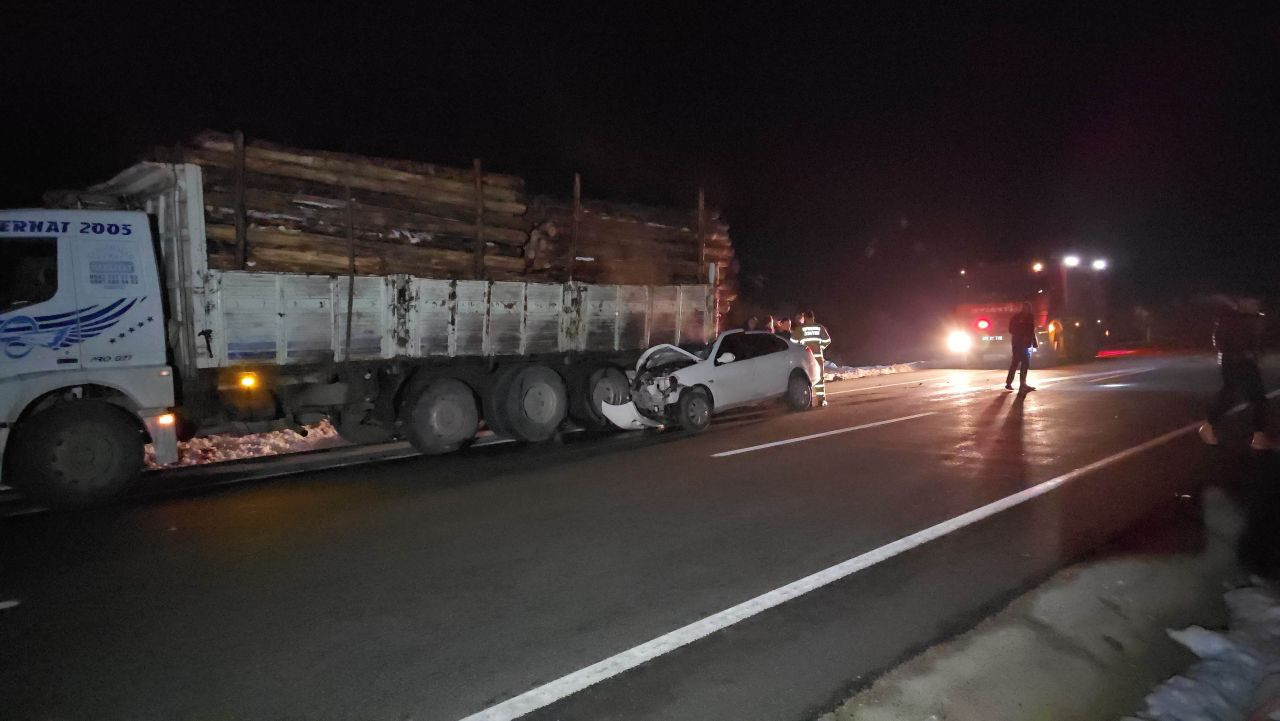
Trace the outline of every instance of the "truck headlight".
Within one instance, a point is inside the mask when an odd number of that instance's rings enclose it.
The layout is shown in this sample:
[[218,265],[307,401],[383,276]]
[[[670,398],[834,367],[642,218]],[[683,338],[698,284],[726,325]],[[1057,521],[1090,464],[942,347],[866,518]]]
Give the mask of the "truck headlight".
[[950,333],[947,339],[947,346],[949,351],[955,353],[963,353],[969,351],[972,347],[973,343],[973,339],[968,333],[956,330]]

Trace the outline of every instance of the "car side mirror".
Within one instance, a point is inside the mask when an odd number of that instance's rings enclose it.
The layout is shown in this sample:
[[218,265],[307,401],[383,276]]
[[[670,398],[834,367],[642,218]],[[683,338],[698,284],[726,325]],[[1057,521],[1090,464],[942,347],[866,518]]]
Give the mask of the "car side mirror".
[[732,352],[727,352],[720,355],[717,359],[717,364],[725,364],[733,362],[737,358]]

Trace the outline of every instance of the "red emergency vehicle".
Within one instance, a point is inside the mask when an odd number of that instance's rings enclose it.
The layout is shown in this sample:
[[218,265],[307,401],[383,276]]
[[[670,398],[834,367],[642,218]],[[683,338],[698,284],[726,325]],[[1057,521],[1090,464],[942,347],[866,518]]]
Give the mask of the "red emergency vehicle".
[[975,364],[994,357],[1008,357],[1010,351],[1009,322],[1026,301],[1032,304],[1038,343],[1037,356],[1048,362],[1082,361],[1093,358],[1110,332],[1106,312],[1106,285],[1108,262],[1105,258],[1066,254],[1056,258],[1021,262],[981,263],[962,269],[957,277],[951,323],[944,336],[947,355],[961,365]]

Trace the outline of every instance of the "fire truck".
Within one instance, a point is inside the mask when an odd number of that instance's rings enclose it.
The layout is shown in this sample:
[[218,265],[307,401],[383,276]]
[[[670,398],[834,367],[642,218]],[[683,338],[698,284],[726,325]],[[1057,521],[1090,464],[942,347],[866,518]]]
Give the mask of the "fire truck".
[[1031,303],[1039,346],[1035,352],[1047,363],[1079,362],[1093,358],[1110,333],[1106,310],[1106,286],[1108,261],[1101,257],[1086,258],[1073,252],[1058,257],[1020,262],[980,263],[960,270],[956,277],[950,325],[945,334],[945,346],[949,359],[963,366],[980,364],[993,357],[1007,358],[1010,351],[1009,322],[1025,303]]

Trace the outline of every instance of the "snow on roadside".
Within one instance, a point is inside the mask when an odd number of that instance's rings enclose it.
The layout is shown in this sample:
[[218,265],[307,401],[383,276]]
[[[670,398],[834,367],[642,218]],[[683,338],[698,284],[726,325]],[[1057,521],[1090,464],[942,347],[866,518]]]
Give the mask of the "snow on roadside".
[[1169,631],[1170,636],[1193,652],[1200,659],[1181,675],[1171,678],[1147,695],[1145,709],[1125,721],[1197,721],[1208,718],[1218,721],[1280,718],[1280,592],[1256,578],[1254,585],[1238,588],[1224,594],[1229,617],[1228,631],[1221,633],[1194,626],[1181,631]]
[[153,447],[148,443],[145,452],[146,467],[150,469],[197,465],[249,458],[307,451],[346,445],[331,424],[326,420],[318,424],[306,426],[308,432],[305,436],[290,429],[239,436],[220,434],[193,438],[188,441],[179,443],[179,459],[175,464],[160,466],[155,463]]
[[825,381],[839,381],[881,375],[913,372],[920,369],[922,362],[894,364],[890,365],[868,366],[856,367],[840,366],[830,361],[826,361],[824,369]]

